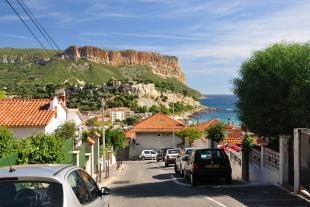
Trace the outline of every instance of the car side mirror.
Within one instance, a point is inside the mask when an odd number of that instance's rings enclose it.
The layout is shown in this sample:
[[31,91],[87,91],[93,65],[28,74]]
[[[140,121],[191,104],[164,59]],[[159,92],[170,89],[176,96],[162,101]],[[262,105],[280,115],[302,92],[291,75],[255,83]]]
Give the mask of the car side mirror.
[[102,187],[101,190],[101,195],[109,195],[110,193],[110,189],[106,187]]

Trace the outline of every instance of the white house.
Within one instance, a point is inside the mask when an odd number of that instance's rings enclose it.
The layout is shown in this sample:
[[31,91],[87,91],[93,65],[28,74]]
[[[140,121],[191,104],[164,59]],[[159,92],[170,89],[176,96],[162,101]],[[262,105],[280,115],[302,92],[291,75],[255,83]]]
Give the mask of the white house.
[[134,114],[135,113],[128,108],[126,107],[113,107],[115,108],[110,108],[106,110],[106,114],[110,116],[111,121],[114,122],[117,120],[123,121],[124,120],[129,117],[132,117]]
[[0,125],[8,128],[11,130],[15,137],[19,138],[29,136],[35,133],[52,133],[56,128],[62,124],[67,121],[73,121],[80,128],[82,124],[82,117],[77,109],[68,109],[65,105],[64,101],[60,100],[56,97],[54,97],[50,99],[0,99]]
[[134,159],[138,157],[142,150],[148,149],[152,149],[157,151],[163,148],[170,147],[174,147],[179,144],[182,140],[173,133],[176,132],[184,128],[186,126],[184,124],[171,118],[168,116],[161,113],[158,113],[148,118],[133,126],[133,128],[125,134],[129,138],[126,134],[130,133],[131,138],[131,142],[129,146],[129,158]]

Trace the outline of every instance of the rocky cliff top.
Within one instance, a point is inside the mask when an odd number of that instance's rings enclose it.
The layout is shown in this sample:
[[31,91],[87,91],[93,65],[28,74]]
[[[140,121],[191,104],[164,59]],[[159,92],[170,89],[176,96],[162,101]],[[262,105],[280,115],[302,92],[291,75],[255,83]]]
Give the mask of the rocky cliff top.
[[144,52],[132,50],[128,50],[116,51],[106,50],[91,46],[86,46],[82,47],[74,45],[69,47],[64,51],[64,55],[69,58],[75,60],[84,59],[95,62],[101,64],[106,64],[114,66],[125,65],[147,65],[151,67],[153,73],[166,77],[174,77],[183,82],[185,81],[184,73],[181,70],[180,66],[178,62],[178,58],[174,56],[164,56],[158,53],[152,52]]

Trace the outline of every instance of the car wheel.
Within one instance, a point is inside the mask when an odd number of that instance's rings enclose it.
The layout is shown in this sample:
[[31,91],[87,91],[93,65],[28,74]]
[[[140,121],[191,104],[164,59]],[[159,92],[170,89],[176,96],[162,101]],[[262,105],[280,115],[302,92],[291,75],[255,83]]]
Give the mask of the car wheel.
[[141,159],[142,160],[143,160],[147,159],[143,156]]
[[196,176],[192,175],[194,174],[192,172],[190,178],[191,184],[193,187],[197,186],[197,180]]
[[159,162],[159,159],[157,159],[157,162]]
[[176,174],[179,174],[180,173],[178,169],[177,170],[177,165],[175,163],[174,169]]
[[227,184],[231,184],[232,182],[232,176],[230,175],[229,174],[226,178],[226,182]]
[[168,167],[169,165],[166,161],[165,163],[165,167]]

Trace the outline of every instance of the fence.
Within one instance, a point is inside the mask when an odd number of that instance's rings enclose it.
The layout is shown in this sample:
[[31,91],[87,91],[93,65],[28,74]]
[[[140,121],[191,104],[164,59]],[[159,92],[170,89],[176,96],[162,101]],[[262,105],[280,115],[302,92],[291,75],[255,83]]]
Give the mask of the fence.
[[252,150],[250,154],[249,173],[249,177],[251,182],[261,182],[274,183],[278,183],[279,181],[279,153],[270,149],[263,147],[263,151],[259,151],[255,149]]
[[63,164],[73,164],[73,152],[72,154],[73,148],[73,138],[69,138],[64,141],[64,159],[60,162]]
[[241,180],[242,178],[242,156],[240,152],[237,152],[233,150],[229,149],[227,152],[227,153],[229,157],[232,170],[232,178],[237,180]]

